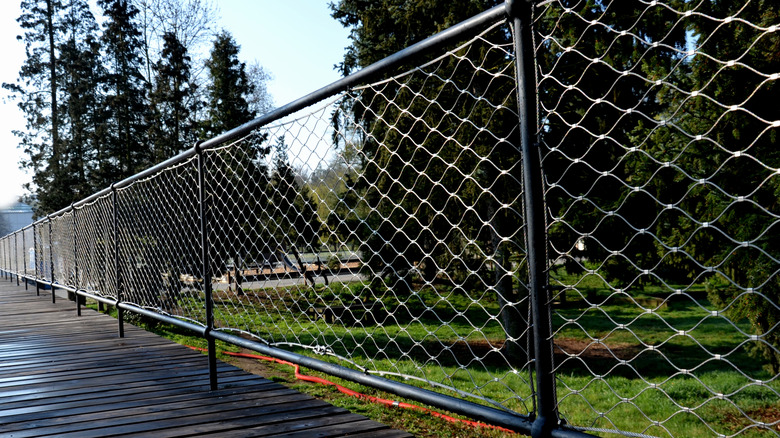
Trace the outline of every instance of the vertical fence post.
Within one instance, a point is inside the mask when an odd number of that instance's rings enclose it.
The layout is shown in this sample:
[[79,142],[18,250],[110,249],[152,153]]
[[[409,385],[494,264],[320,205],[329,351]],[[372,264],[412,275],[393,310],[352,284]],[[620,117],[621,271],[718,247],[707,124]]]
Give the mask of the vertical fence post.
[[24,282],[25,290],[28,290],[28,286],[27,269],[28,265],[27,256],[27,252],[25,232],[23,227],[21,232],[22,236],[22,258],[24,273]]
[[6,236],[6,239],[8,243],[7,246],[7,251],[8,253],[7,258],[7,262],[8,266],[7,267],[9,279],[10,282],[13,282],[13,261],[12,263],[14,252],[11,248],[11,240],[10,236]]
[[77,255],[78,251],[78,243],[76,235],[77,231],[76,218],[76,210],[73,203],[71,204],[72,218],[73,251],[73,265],[74,281],[73,279],[74,292],[77,308],[77,316],[81,316],[81,299],[79,293],[79,282],[78,259]]
[[49,248],[50,280],[52,303],[56,303],[55,285],[54,287],[55,278],[54,274],[53,251],[52,226],[52,221],[51,216],[47,216],[48,222]]
[[546,248],[546,232],[540,152],[534,138],[536,127],[535,98],[536,85],[534,66],[534,49],[532,41],[533,6],[532,1],[516,0],[507,0],[506,7],[513,24],[513,35],[515,47],[518,108],[522,156],[525,212],[527,230],[528,262],[534,344],[534,360],[536,376],[536,396],[537,412],[532,428],[532,438],[550,436],[551,430],[558,427],[558,421],[551,327],[550,301],[546,278],[547,253]]
[[16,276],[16,282],[18,287],[20,284],[20,280],[19,259],[18,254],[19,250],[18,245],[18,236],[19,232],[15,232],[14,235],[14,257]]
[[195,146],[197,156],[198,178],[198,195],[200,227],[200,237],[203,287],[204,287],[206,319],[206,337],[208,345],[209,379],[211,391],[218,389],[216,352],[215,339],[209,334],[214,328],[213,301],[210,266],[210,261],[208,249],[208,224],[206,204],[205,173],[205,168],[203,152],[201,148],[201,142],[197,142]]
[[122,291],[121,270],[119,261],[120,259],[120,250],[118,228],[118,210],[117,191],[115,185],[111,184],[112,196],[112,222],[114,250],[114,260],[115,288],[117,296],[116,301],[116,305],[118,325],[118,336],[123,339],[124,335],[124,326],[123,322],[124,316],[124,312],[120,305],[122,298]]
[[34,260],[33,258],[34,267],[34,271],[33,271],[36,288],[36,295],[40,297],[40,288],[38,270],[40,256],[38,253],[38,239],[36,227],[35,223],[32,224],[33,236],[33,252]]

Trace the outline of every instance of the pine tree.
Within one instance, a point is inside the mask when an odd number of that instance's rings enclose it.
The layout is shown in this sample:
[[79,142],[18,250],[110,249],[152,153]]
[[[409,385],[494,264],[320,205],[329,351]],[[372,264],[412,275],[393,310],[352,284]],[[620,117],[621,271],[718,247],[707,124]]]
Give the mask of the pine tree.
[[129,0],[99,0],[98,4],[103,10],[103,14],[106,18],[102,39],[105,54],[104,63],[107,70],[107,86],[106,105],[109,129],[106,140],[106,153],[100,163],[100,179],[104,186],[129,176],[149,166],[152,162],[152,154],[145,137],[148,121],[146,100],[148,85],[142,73],[144,68],[142,52],[143,44],[136,20],[138,11]]
[[288,148],[282,136],[275,146],[274,165],[273,172],[270,179],[270,197],[271,219],[273,226],[271,233],[274,242],[278,244],[284,251],[299,250],[308,250],[319,247],[319,238],[320,224],[315,202],[308,188],[299,179],[289,160],[287,152]]
[[[214,206],[209,213],[213,219],[215,239],[213,244],[215,269],[223,269],[223,263],[232,258],[236,263],[248,257],[257,257],[267,250],[268,240],[260,237],[264,235],[264,222],[266,193],[268,185],[268,170],[264,160],[268,150],[262,146],[266,139],[266,135],[252,134],[230,148],[206,154],[208,161],[207,167],[211,170],[208,181],[208,189]],[[210,81],[207,87],[206,118],[202,126],[202,137],[216,136],[251,120],[254,115],[249,109],[248,98],[253,89],[247,77],[245,64],[238,59],[239,47],[228,31],[222,31],[216,38],[206,65],[209,73]]]
[[238,54],[240,49],[230,33],[224,30],[216,36],[210,57],[206,63],[210,78],[210,82],[207,87],[208,96],[207,109],[207,119],[204,125],[204,136],[215,136],[234,128],[253,119],[255,114],[249,109],[248,98],[253,93],[253,87],[247,76],[245,63],[239,61]]
[[154,122],[150,124],[149,135],[149,141],[153,148],[154,162],[160,162],[175,155],[192,146],[197,138],[195,115],[199,105],[197,98],[197,88],[191,79],[191,63],[185,47],[181,44],[173,33],[167,33],[163,36],[164,46],[160,59],[154,66],[155,76],[153,88],[149,96],[150,102],[150,113]]
[[62,166],[62,152],[60,142],[58,97],[59,75],[58,45],[61,41],[61,31],[60,16],[63,6],[59,0],[26,0],[21,3],[22,14],[17,20],[25,33],[17,38],[24,42],[27,57],[19,72],[19,78],[17,84],[3,84],[4,88],[11,90],[19,99],[18,106],[26,116],[26,126],[24,130],[13,131],[20,139],[20,146],[28,157],[22,160],[22,167],[32,171],[32,185],[27,187],[31,194],[29,201],[33,206],[35,217],[57,210],[73,201],[62,181],[64,173]]
[[[596,261],[598,274],[610,287],[627,289],[653,282],[655,278],[647,273],[660,262],[651,232],[637,235],[636,230],[651,228],[658,213],[653,190],[633,190],[665,179],[639,170],[647,155],[640,152],[631,154],[625,153],[633,146],[651,147],[645,140],[652,128],[645,118],[663,111],[660,95],[667,89],[654,84],[657,80],[666,79],[678,61],[674,48],[684,44],[685,31],[682,27],[669,30],[665,23],[676,18],[671,11],[661,8],[649,8],[640,2],[600,1],[593,0],[576,4],[575,9],[568,13],[552,7],[539,19],[538,30],[542,35],[551,35],[538,52],[542,80],[539,85],[540,103],[549,112],[542,137],[547,152],[543,162],[545,177],[551,187],[545,200],[552,217],[550,228],[550,245],[571,273],[583,268],[575,257]],[[629,29],[642,29],[642,40],[637,41]],[[584,252],[573,249],[580,238],[586,243]],[[589,27],[588,20],[597,20],[610,25]]]
[[[733,320],[747,319],[760,339],[747,345],[749,350],[768,364],[773,373],[780,373],[780,279],[777,262],[780,258],[780,234],[776,232],[777,216],[780,211],[780,181],[775,170],[780,167],[780,130],[772,124],[777,118],[777,103],[780,98],[780,84],[775,80],[766,80],[780,71],[780,34],[763,30],[780,23],[780,4],[773,1],[760,0],[748,2],[702,2],[698,11],[703,14],[693,21],[691,28],[697,54],[690,59],[689,91],[697,93],[676,106],[677,121],[685,132],[676,142],[681,153],[680,164],[691,177],[685,180],[688,192],[684,206],[692,213],[692,220],[681,221],[678,227],[678,242],[693,241],[694,245],[687,245],[694,260],[702,266],[715,266],[719,274],[707,277],[709,298],[722,309],[728,309]],[[726,18],[737,18],[724,25]]]
[[65,40],[60,49],[62,74],[62,100],[60,104],[62,131],[63,166],[65,170],[65,183],[69,188],[75,200],[83,198],[100,188],[94,180],[96,159],[102,143],[100,136],[103,135],[103,81],[105,76],[100,57],[100,44],[97,34],[98,26],[86,0],[70,0],[66,6],[63,24]]

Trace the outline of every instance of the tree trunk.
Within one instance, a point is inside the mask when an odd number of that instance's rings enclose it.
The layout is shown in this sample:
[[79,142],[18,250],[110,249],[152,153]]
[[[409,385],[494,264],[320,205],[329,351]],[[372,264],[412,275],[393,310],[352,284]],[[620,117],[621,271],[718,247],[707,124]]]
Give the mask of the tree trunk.
[[50,165],[54,167],[50,170],[54,173],[54,177],[58,178],[60,167],[61,152],[59,149],[59,125],[57,95],[57,79],[56,66],[55,43],[55,35],[53,25],[53,17],[55,13],[53,7],[52,0],[47,0],[47,30],[48,42],[51,101],[52,155]]
[[503,352],[513,365],[517,367],[523,366],[530,358],[529,332],[530,326],[528,319],[528,296],[523,297],[513,286],[513,270],[507,246],[502,240],[507,234],[506,218],[503,212],[496,212],[492,204],[488,209],[489,215],[493,218],[491,224],[491,240],[494,252],[495,289],[500,310],[499,316],[506,335]]

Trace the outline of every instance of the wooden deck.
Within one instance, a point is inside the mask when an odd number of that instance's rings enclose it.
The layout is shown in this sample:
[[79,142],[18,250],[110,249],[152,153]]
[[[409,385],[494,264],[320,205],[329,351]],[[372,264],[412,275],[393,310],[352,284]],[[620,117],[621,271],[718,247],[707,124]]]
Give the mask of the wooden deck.
[[0,278],[0,437],[24,437],[43,436],[74,437],[141,436],[164,437],[203,436],[226,437],[284,436],[295,437],[409,437],[408,433],[393,429],[224,363],[219,364],[219,390],[209,392],[207,358],[202,354],[126,324],[124,338],[118,338],[116,319],[87,309],[77,318],[74,303],[61,299],[52,305],[50,292],[36,296],[34,287],[27,291],[4,278]]

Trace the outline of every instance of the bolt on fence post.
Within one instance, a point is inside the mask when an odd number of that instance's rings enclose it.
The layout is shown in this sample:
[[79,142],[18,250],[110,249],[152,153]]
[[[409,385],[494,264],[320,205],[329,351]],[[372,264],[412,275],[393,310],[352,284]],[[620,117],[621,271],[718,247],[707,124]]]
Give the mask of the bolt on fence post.
[[532,437],[547,437],[558,425],[558,418],[551,329],[550,302],[546,285],[546,233],[540,153],[534,139],[536,129],[534,51],[532,39],[533,1],[507,0],[506,5],[508,14],[513,24],[518,107],[522,156],[529,278],[531,299],[536,379],[536,396],[537,412],[532,428]]
[[215,339],[209,334],[214,328],[213,302],[209,253],[208,252],[207,219],[205,181],[205,168],[203,152],[201,148],[201,143],[200,141],[195,144],[197,157],[198,179],[198,195],[200,227],[200,235],[202,271],[202,275],[205,299],[206,323],[206,337],[208,345],[209,378],[211,391],[218,389]]
[[122,299],[122,287],[121,274],[119,260],[120,256],[119,252],[120,250],[118,230],[118,212],[117,191],[115,185],[111,184],[112,196],[112,222],[114,250],[114,266],[116,298],[116,305],[118,325],[118,336],[123,339],[124,335],[124,326],[123,321],[124,315],[124,311],[119,305]]

